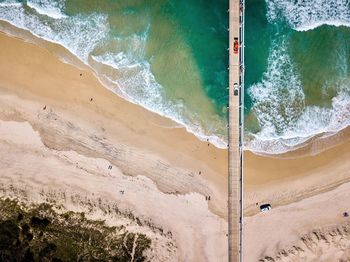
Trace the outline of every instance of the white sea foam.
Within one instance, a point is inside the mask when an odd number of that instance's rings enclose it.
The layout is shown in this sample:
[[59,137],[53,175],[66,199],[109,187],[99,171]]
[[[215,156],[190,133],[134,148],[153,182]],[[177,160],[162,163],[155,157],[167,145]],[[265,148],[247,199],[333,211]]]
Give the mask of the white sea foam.
[[[135,61],[135,56],[131,56],[122,52],[116,54],[108,53],[98,56],[91,56],[94,60],[100,63],[111,67],[118,71],[118,77],[114,78],[107,75],[106,76],[116,87],[110,89],[133,103],[141,105],[151,111],[171,119],[185,127],[187,131],[196,135],[201,141],[208,141],[220,148],[227,148],[227,144],[221,136],[221,138],[215,135],[205,135],[205,132],[200,125],[196,124],[196,119],[189,114],[181,101],[172,102],[166,99],[163,88],[159,85],[151,71],[150,65],[146,60],[142,59],[139,61]],[[187,114],[187,118],[183,116]]]
[[[343,80],[326,83],[319,87],[321,92],[325,91],[330,86],[336,89],[338,93],[333,99],[330,107],[309,106],[305,105],[305,97],[297,69],[288,53],[288,36],[280,36],[271,46],[267,70],[263,76],[262,81],[251,86],[249,91],[254,103],[253,109],[260,125],[261,129],[257,134],[249,134],[249,138],[245,145],[247,149],[261,153],[276,154],[294,150],[315,136],[323,137],[336,133],[350,125],[350,81],[347,77],[347,61],[340,56],[338,63],[333,65],[338,67],[340,75]],[[267,16],[270,23],[276,23],[287,22],[292,29],[299,31],[310,30],[322,25],[345,26],[350,26],[350,2],[346,0],[266,0],[267,6]]]
[[17,2],[16,0],[4,0],[6,1],[1,1],[0,3],[0,7],[10,6],[17,7],[22,6],[22,4]]
[[261,82],[251,86],[249,91],[254,103],[254,110],[258,118],[260,124],[263,128],[262,133],[266,136],[275,136],[282,133],[293,125],[301,115],[304,108],[304,95],[301,83],[287,51],[286,40],[282,39],[279,43],[274,43],[268,61],[268,65],[267,72],[265,73]]
[[285,20],[293,29],[300,31],[310,30],[325,24],[336,26],[350,26],[350,4],[349,0],[266,0],[267,8],[267,16],[270,22]]
[[145,52],[150,25],[149,23],[142,34],[133,34],[127,37],[119,38],[115,38],[116,44],[124,51],[110,53],[110,52],[98,55],[90,56],[93,60],[114,69],[113,73],[117,72],[117,75],[112,75],[105,72],[105,76],[117,87],[112,89],[113,91],[130,101],[134,103],[142,106],[153,112],[171,119],[185,127],[187,131],[194,134],[200,139],[204,141],[208,141],[220,148],[227,148],[227,143],[223,137],[219,137],[215,135],[208,135],[197,121],[194,116],[189,113],[182,101],[171,101],[167,99],[163,88],[156,80],[151,70],[151,66],[145,57]]
[[290,58],[287,51],[286,39],[273,43],[268,60],[268,67],[266,72],[263,76],[262,81],[252,86],[249,91],[254,103],[253,109],[261,127],[261,131],[256,134],[250,134],[251,139],[245,144],[246,148],[256,152],[274,154],[283,153],[294,149],[314,136],[338,132],[350,124],[350,79],[346,79],[341,83],[333,83],[339,86],[338,95],[332,99],[332,107],[305,106],[305,97],[297,71]]
[[350,125],[350,95],[348,91],[341,91],[332,101],[332,106],[329,108],[323,108],[315,106],[310,106],[306,107],[299,119],[292,127],[279,136],[265,136],[263,132],[256,134],[253,139],[247,143],[247,149],[257,152],[272,154],[284,153],[296,148],[316,135],[321,135],[322,137],[326,137],[330,134],[335,134],[346,127]]
[[131,102],[141,105],[149,110],[172,119],[185,127],[190,132],[194,134],[201,140],[210,142],[220,148],[228,148],[224,138],[213,135],[203,129],[196,118],[188,112],[181,101],[170,101],[166,99],[163,88],[156,80],[151,71],[151,66],[145,58],[145,51],[150,24],[146,25],[143,33],[130,35],[115,39],[117,50],[100,54],[96,49],[103,45],[109,35],[109,27],[106,15],[98,13],[87,15],[66,16],[63,12],[64,6],[64,1],[28,0],[27,5],[31,8],[25,8],[24,4],[11,0],[7,0],[0,3],[0,19],[8,22],[15,26],[29,31],[36,36],[45,40],[62,45],[97,72],[97,76],[101,76],[94,66],[95,62],[108,66],[113,69],[111,74],[104,75],[113,85],[107,87]]
[[48,16],[48,20],[43,21],[35,14],[26,9],[22,6],[7,4],[3,3],[0,7],[0,19],[9,22],[15,26],[29,31],[37,37],[59,44],[65,47],[84,62],[87,63],[89,55],[95,47],[107,34],[109,29],[106,16],[101,14],[82,15],[78,15],[61,19],[55,19]]
[[36,10],[39,14],[46,15],[52,18],[56,19],[60,19],[68,17],[61,11],[63,10],[65,5],[65,1],[63,0],[27,0],[27,5],[32,8]]

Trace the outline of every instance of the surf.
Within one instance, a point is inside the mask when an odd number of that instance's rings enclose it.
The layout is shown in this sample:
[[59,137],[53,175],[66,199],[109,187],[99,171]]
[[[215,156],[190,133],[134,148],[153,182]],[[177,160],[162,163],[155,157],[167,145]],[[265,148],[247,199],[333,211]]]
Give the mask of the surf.
[[[350,32],[350,28],[345,27],[348,23],[348,15],[350,8],[346,2],[337,6],[334,1],[307,1],[265,0],[265,13],[259,18],[261,22],[265,20],[266,25],[263,30],[268,31],[269,41],[264,42],[265,46],[255,42],[255,48],[260,51],[265,48],[267,54],[266,63],[257,64],[260,53],[254,54],[254,50],[248,48],[247,55],[256,56],[255,60],[249,63],[246,68],[248,79],[246,79],[247,101],[251,106],[246,109],[246,139],[245,148],[260,154],[280,154],[297,149],[316,138],[324,138],[336,134],[350,125],[350,80],[349,63],[345,58],[350,54],[350,47],[347,43],[347,36]],[[262,73],[253,75],[249,73],[253,66]],[[335,27],[335,17],[341,18],[337,22],[340,27]],[[251,41],[247,35],[246,37],[248,45]],[[250,27],[246,30],[255,30]]]
[[286,21],[294,30],[301,31],[305,31],[314,29],[323,25],[344,26],[350,26],[350,3],[346,0],[305,0],[301,1],[283,0],[266,0],[267,6],[267,16],[270,22],[274,22],[280,20]]
[[[207,141],[221,148],[227,148],[226,105],[227,96],[213,93],[218,88],[226,92],[226,85],[218,86],[218,82],[205,83],[201,81],[203,69],[199,67],[190,45],[192,43],[186,43],[187,22],[184,18],[184,24],[177,28],[174,23],[183,19],[175,14],[172,5],[165,8],[163,1],[158,1],[150,7],[143,3],[128,4],[127,1],[115,2],[111,1],[109,6],[97,5],[92,1],[81,8],[78,2],[57,0],[58,1],[30,0],[24,2],[7,0],[0,3],[0,19],[9,23],[18,28],[29,31],[36,37],[61,45],[91,68],[106,87],[130,102],[140,105],[151,111],[174,120],[203,141]],[[163,46],[162,39],[157,39],[157,33],[168,32],[174,32],[163,41],[170,42],[174,46],[169,46],[167,52],[159,53],[160,48],[152,50],[153,46]],[[219,64],[222,76],[217,77],[225,79],[227,65]],[[163,64],[168,66],[173,64],[166,61],[174,60],[174,66],[165,72]],[[192,96],[186,96],[186,90],[191,90]],[[208,79],[215,79],[216,71],[208,72],[215,76]],[[214,32],[218,29],[214,26],[210,30]],[[225,57],[219,57],[217,61],[221,60]],[[183,84],[188,82],[188,88]],[[184,27],[183,33],[179,28]],[[179,6],[186,7],[177,2]],[[182,49],[176,49],[178,45]]]

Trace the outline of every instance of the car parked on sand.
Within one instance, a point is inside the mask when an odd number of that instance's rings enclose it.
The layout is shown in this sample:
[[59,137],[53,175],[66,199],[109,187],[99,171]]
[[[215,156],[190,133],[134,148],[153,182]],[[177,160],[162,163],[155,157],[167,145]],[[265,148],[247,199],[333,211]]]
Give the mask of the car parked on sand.
[[261,207],[260,208],[261,212],[265,212],[271,210],[272,208],[270,204],[264,204],[259,206]]

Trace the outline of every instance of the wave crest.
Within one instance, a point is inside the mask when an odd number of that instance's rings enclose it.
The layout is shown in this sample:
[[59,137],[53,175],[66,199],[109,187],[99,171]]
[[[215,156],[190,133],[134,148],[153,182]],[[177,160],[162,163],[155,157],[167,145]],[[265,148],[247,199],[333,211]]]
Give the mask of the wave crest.
[[246,148],[258,153],[273,154],[278,154],[293,150],[297,148],[310,139],[316,136],[328,135],[339,131],[350,125],[350,78],[345,78],[341,81],[336,81],[332,84],[337,86],[338,93],[332,100],[331,106],[327,107],[323,107],[305,104],[305,97],[299,75],[296,67],[293,63],[288,53],[287,46],[288,40],[285,36],[282,40],[273,43],[268,60],[268,66],[267,70],[264,74],[261,82],[255,84],[250,87],[249,93],[253,100],[254,104],[252,109],[259,123],[261,130],[255,134],[247,134],[248,139],[245,144]]
[[63,10],[65,5],[65,1],[63,0],[27,0],[27,6],[28,6],[36,10],[39,14],[46,15],[52,18],[56,19],[60,19],[68,17],[61,11]]
[[[78,14],[70,16],[64,15],[65,0],[29,0],[25,3],[13,0],[0,1],[0,19],[8,22],[16,27],[29,31],[35,36],[45,40],[59,44],[66,48],[83,62],[94,70],[104,85],[127,100],[140,105],[160,115],[165,116],[184,126],[190,132],[194,134],[201,140],[210,142],[220,148],[227,148],[226,136],[216,131],[216,126],[223,126],[221,120],[216,118],[210,123],[214,128],[208,130],[206,124],[193,113],[188,110],[179,98],[177,101],[170,101],[166,97],[164,89],[157,81],[151,70],[151,62],[146,60],[145,53],[150,26],[150,22],[145,22],[143,32],[118,34],[112,33],[109,25],[108,14],[104,13]],[[98,70],[102,67],[108,67],[108,70]],[[103,48],[108,45],[107,49]]]
[[350,125],[350,93],[347,91],[341,91],[332,101],[332,106],[329,108],[323,108],[315,106],[310,106],[306,107],[303,113],[293,127],[280,136],[264,136],[264,133],[260,133],[253,135],[253,139],[246,144],[247,149],[251,150],[258,153],[267,154],[280,154],[296,149],[312,138],[317,136],[320,137],[327,137],[330,135],[337,133]]
[[322,25],[345,26],[350,27],[350,2],[347,0],[266,0],[267,8],[267,16],[269,21],[271,22],[284,20],[294,29],[298,31],[305,31],[313,29]]

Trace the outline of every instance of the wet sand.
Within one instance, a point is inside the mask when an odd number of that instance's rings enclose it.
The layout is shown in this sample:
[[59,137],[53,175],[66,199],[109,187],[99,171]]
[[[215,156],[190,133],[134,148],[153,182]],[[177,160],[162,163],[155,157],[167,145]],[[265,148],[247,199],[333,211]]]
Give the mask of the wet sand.
[[246,214],[252,214],[259,211],[256,207],[256,203],[260,204],[265,202],[270,203],[275,206],[285,204],[307,197],[329,190],[346,182],[350,182],[350,175],[349,171],[350,165],[350,128],[346,128],[341,135],[343,142],[333,147],[329,148],[316,155],[297,157],[297,151],[292,152],[281,156],[260,156],[248,151],[245,152],[244,168],[245,200]]
[[[48,196],[54,196],[56,202],[76,210],[86,201],[102,201],[116,204],[121,210],[129,210],[136,216],[167,232],[171,232],[171,237],[159,240],[154,250],[158,261],[225,261],[227,257],[227,150],[218,149],[201,141],[174,122],[128,102],[106,89],[86,66],[80,65],[80,69],[60,61],[54,54],[57,50],[64,51],[61,46],[46,44],[47,49],[0,33],[0,144],[0,167],[3,171],[0,177],[0,191],[2,195],[19,196],[28,201],[45,201]],[[320,219],[320,206],[332,204],[338,214],[344,207],[345,201],[327,202],[326,194],[345,194],[340,186],[350,180],[350,143],[348,139],[348,130],[344,130],[344,134],[334,147],[313,156],[305,156],[316,151],[306,150],[273,157],[255,155],[251,152],[245,151],[244,203],[245,207],[245,252],[252,255],[252,260],[278,249],[278,245],[288,246],[298,240],[299,235],[315,228],[343,222],[331,217]],[[287,223],[278,234],[266,234],[265,230],[259,231],[266,221],[260,217],[276,216],[270,227],[278,227],[286,214],[283,210],[288,209],[288,216],[298,216],[297,210],[307,208],[311,199],[318,212],[302,212],[303,220],[311,222],[299,229],[297,223]],[[272,203],[273,210],[266,214],[260,214],[257,204]],[[105,213],[95,212],[91,216],[112,221]],[[173,244],[172,252],[162,251],[169,241]],[[84,201],[70,201],[72,195]],[[125,189],[125,197],[120,197],[119,191]],[[209,202],[204,199],[208,195],[212,196]],[[112,172],[108,168],[109,164],[113,166]]]
[[[246,261],[337,261],[349,259],[350,239],[349,229],[350,223],[349,218],[344,218],[342,214],[350,211],[349,193],[350,189],[350,142],[349,137],[350,129],[349,127],[333,138],[329,138],[328,142],[337,141],[336,146],[332,147],[327,143],[328,149],[322,149],[320,153],[313,155],[305,155],[305,151],[312,152],[311,148],[320,147],[316,145],[308,145],[307,149],[302,149],[282,155],[278,156],[261,156],[245,151],[244,190],[244,204],[245,208],[244,229],[244,256]],[[272,204],[272,210],[265,213],[260,213],[259,206],[266,203]]]
[[[0,114],[2,133],[0,151],[0,182],[2,195],[18,196],[27,201],[44,201],[53,195],[56,203],[77,209],[85,201],[70,201],[72,195],[89,202],[113,203],[126,212],[131,212],[143,222],[167,232],[175,251],[168,255],[167,243],[153,236],[154,243],[163,242],[153,247],[157,257],[166,257],[165,261],[202,261],[219,259],[223,261],[227,258],[226,190],[227,166],[227,152],[201,141],[173,122],[150,112],[136,105],[127,102],[103,87],[88,68],[82,69],[61,62],[47,50],[27,42],[0,34]],[[95,218],[108,219],[108,215],[101,211],[98,216],[94,213]],[[120,190],[125,191],[125,197],[120,197]],[[211,196],[211,201],[206,201],[205,196]],[[112,172],[108,170],[109,165],[113,166]]]

